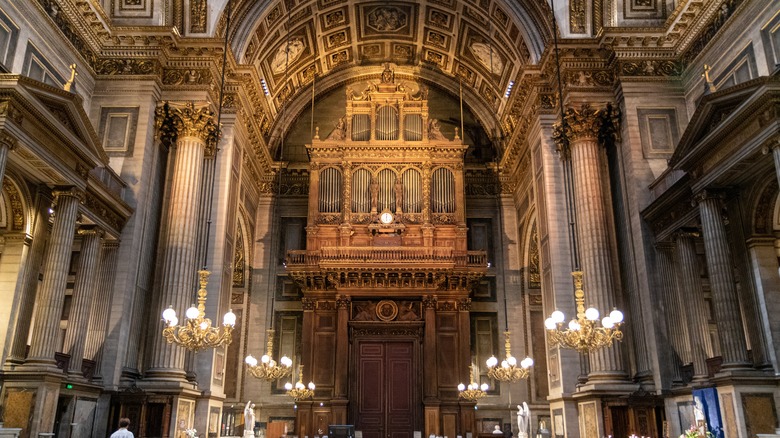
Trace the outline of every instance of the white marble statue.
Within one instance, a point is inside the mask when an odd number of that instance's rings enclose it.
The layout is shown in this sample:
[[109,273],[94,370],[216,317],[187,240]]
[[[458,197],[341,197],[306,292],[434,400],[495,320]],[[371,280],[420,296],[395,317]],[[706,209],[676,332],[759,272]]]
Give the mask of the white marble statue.
[[246,404],[244,412],[244,438],[254,437],[255,415],[254,410],[255,406],[250,400]]
[[518,405],[517,422],[519,431],[518,438],[528,438],[528,429],[530,417],[529,407],[525,401],[522,405]]

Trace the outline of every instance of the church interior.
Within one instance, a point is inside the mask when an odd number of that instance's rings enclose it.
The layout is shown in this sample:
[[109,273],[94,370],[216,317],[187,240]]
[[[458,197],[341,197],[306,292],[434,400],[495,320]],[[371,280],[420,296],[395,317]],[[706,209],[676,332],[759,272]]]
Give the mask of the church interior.
[[135,437],[394,438],[780,437],[780,1],[754,0],[0,0],[0,437],[106,438],[125,417]]

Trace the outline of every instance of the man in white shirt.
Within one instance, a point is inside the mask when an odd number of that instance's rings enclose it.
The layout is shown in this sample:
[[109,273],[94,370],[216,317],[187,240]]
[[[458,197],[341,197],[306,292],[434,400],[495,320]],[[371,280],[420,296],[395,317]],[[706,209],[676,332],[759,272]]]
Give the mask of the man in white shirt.
[[132,432],[128,431],[127,427],[128,428],[130,424],[129,418],[121,418],[119,421],[119,429],[112,434],[110,438],[135,438]]

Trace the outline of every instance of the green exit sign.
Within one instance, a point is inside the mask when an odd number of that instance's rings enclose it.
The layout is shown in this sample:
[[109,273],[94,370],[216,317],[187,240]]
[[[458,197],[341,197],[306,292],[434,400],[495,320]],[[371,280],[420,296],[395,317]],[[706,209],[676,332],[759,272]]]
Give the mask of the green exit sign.
[[73,385],[71,384],[66,384],[66,389],[73,389]]

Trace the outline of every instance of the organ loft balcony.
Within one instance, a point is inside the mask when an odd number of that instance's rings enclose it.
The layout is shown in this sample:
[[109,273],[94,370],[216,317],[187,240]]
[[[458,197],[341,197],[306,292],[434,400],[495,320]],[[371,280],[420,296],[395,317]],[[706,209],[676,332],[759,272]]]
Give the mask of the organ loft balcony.
[[386,68],[378,81],[371,82],[359,93],[348,86],[344,115],[325,138],[320,138],[318,127],[311,143],[306,145],[310,158],[308,212],[306,232],[306,250],[290,250],[286,256],[286,271],[306,293],[347,293],[354,296],[385,294],[416,296],[428,293],[466,295],[488,270],[487,252],[467,250],[467,230],[465,218],[464,157],[467,148],[456,131],[453,139],[445,138],[440,131],[438,121],[428,117],[427,89],[421,84],[396,81],[393,72]]

